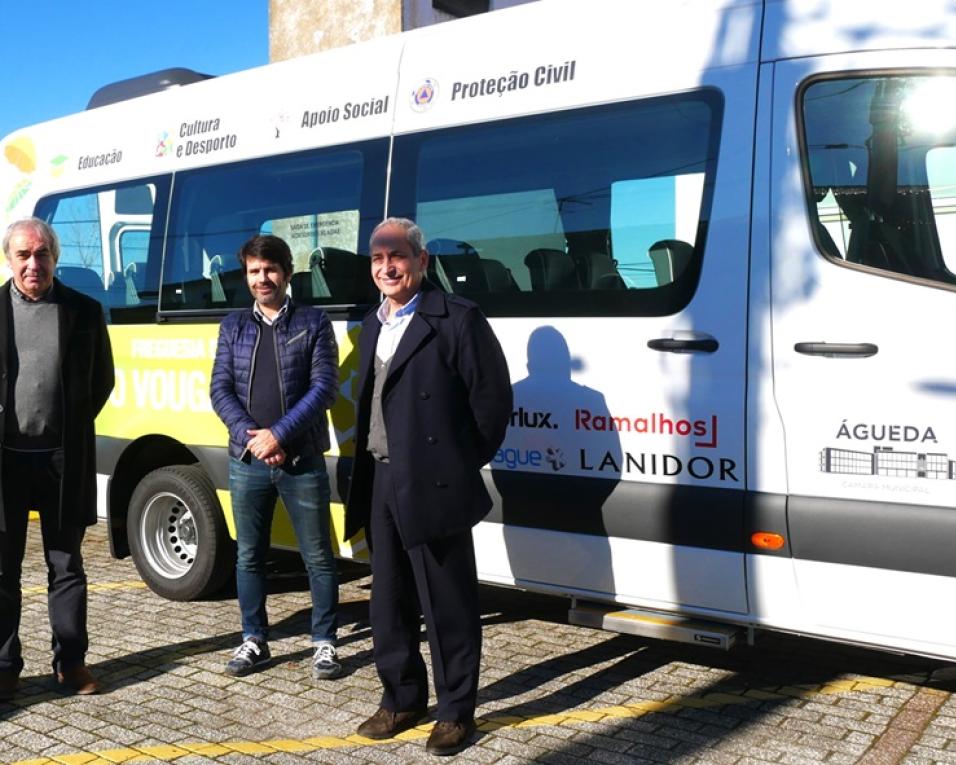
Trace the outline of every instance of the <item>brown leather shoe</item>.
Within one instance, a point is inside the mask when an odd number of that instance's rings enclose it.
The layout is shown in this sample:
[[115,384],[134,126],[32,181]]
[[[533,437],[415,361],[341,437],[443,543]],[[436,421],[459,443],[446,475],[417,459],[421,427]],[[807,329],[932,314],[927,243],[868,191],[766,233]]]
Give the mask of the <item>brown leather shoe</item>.
[[438,721],[433,728],[426,744],[426,752],[433,755],[444,756],[456,754],[471,745],[470,737],[476,731],[476,725],[474,719],[461,722],[447,721]]
[[63,669],[56,673],[57,682],[64,688],[69,690],[78,695],[90,695],[98,693],[101,689],[100,683],[95,678],[89,669],[85,665],[82,664]]
[[19,675],[12,672],[0,672],[0,701],[8,701],[14,698],[19,685]]
[[379,708],[371,717],[357,727],[357,734],[367,738],[378,740],[391,738],[396,735],[417,725],[426,715],[426,710],[420,709],[401,712],[393,712],[384,708]]

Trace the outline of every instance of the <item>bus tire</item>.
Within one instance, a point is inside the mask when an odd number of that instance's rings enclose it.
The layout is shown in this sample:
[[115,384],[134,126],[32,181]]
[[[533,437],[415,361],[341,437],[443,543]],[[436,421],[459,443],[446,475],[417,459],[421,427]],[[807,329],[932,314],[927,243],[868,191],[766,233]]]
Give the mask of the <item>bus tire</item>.
[[219,590],[234,570],[235,548],[228,535],[222,509],[211,481],[199,465],[174,465],[157,469],[147,474],[136,487],[131,497],[127,522],[127,533],[131,555],[141,578],[153,592],[169,600],[186,601],[204,598]]

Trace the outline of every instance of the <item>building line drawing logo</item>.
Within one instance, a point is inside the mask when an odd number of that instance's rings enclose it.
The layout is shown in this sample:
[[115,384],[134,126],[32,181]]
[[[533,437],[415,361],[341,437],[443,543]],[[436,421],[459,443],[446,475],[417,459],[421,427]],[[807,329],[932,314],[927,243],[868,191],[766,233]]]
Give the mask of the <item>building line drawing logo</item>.
[[824,447],[820,453],[820,471],[826,473],[852,475],[870,475],[888,477],[919,478],[943,480],[956,480],[956,462],[944,453],[897,451],[891,447],[875,446],[870,452],[831,447]]

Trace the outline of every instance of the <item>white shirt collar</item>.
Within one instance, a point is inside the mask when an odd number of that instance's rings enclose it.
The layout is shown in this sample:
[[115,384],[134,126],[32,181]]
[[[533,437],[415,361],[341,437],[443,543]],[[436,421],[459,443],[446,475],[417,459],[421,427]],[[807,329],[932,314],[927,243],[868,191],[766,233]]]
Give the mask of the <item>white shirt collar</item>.
[[415,296],[393,314],[389,318],[389,304],[387,299],[382,302],[377,312],[377,317],[382,324],[386,324],[392,321],[404,318],[415,311],[422,291],[418,291]]
[[253,310],[254,315],[266,324],[271,325],[288,311],[290,304],[290,297],[286,295],[284,302],[274,317],[270,318],[263,313],[258,303],[254,301]]

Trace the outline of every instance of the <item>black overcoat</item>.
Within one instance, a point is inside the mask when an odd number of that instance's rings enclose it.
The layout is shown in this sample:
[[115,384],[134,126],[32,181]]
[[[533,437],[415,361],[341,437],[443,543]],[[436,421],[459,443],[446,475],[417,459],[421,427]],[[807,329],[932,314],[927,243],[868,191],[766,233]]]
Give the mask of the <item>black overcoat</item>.
[[[54,280],[59,314],[60,337],[59,341],[63,398],[63,438],[64,460],[60,494],[59,527],[94,525],[97,519],[95,438],[94,420],[108,399],[114,384],[114,368],[109,338],[100,303]],[[0,397],[0,444],[5,430],[6,392],[10,336],[12,331],[11,281],[0,286]],[[4,513],[0,512],[0,531],[5,531]]]
[[[481,467],[491,460],[504,438],[512,407],[512,393],[506,360],[495,335],[477,305],[460,297],[442,292],[425,281],[417,307],[391,361],[382,395],[390,471],[396,478],[395,516],[405,549],[468,530],[490,511],[492,502],[481,475]],[[364,320],[359,339],[360,360],[355,455],[346,512],[346,538],[367,525],[371,508],[373,459],[366,449],[374,378],[373,360],[381,324],[373,310]]]

